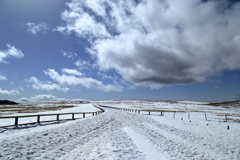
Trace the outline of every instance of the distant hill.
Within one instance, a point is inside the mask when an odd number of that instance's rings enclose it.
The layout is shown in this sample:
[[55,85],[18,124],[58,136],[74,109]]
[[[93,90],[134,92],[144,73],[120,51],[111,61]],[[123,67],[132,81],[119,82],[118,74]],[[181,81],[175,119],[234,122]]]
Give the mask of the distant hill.
[[13,101],[5,100],[4,100],[0,100],[0,105],[3,104],[11,105],[20,104]]
[[238,101],[226,101],[222,102],[210,103],[207,105],[216,106],[222,106],[226,108],[233,107],[240,107],[240,100],[236,100]]

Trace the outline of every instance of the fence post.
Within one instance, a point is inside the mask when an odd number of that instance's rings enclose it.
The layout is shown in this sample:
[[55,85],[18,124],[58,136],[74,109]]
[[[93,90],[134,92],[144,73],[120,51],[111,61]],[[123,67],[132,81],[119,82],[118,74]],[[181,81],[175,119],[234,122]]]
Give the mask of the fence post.
[[38,115],[37,118],[37,123],[40,123],[40,115]]
[[74,115],[74,113],[72,113],[72,120],[75,120]]
[[85,118],[85,113],[83,113],[83,118]]
[[207,122],[207,116],[205,111],[205,119]]
[[18,125],[18,117],[15,117],[15,125]]
[[94,116],[94,112],[93,111],[92,116]]
[[176,110],[174,113],[174,117],[172,118],[176,118],[175,117]]
[[190,113],[188,113],[188,119],[190,119]]
[[227,114],[225,114],[225,117],[227,123]]
[[59,121],[59,114],[57,114],[57,121]]
[[140,113],[140,110],[138,110],[138,113]]
[[149,110],[149,114],[150,116],[150,112]]

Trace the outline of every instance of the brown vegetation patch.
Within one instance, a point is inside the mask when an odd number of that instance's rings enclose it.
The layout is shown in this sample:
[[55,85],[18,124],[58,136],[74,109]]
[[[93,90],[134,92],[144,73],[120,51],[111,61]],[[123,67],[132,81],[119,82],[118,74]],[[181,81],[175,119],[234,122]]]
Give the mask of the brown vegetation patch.
[[240,101],[224,101],[224,102],[210,103],[206,105],[217,106],[229,105],[233,105],[238,104],[240,103]]
[[[240,123],[240,119],[238,119],[228,118],[227,121],[232,121],[238,123]],[[226,122],[226,121],[225,120],[225,122]]]

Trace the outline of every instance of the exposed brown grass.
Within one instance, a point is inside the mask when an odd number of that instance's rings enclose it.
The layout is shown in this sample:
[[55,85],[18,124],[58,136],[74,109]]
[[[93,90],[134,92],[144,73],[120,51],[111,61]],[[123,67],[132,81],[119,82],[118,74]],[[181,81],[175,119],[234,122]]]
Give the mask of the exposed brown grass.
[[236,104],[240,103],[240,101],[227,101],[223,102],[211,103],[207,104],[207,105],[216,106],[229,105]]
[[240,119],[227,118],[228,121],[232,121],[238,123],[240,123]]

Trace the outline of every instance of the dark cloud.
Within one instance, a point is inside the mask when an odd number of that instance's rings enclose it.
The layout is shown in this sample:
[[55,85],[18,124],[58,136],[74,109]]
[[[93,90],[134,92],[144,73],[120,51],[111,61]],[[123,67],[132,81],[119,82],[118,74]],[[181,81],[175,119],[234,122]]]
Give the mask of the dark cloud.
[[139,82],[144,82],[157,83],[170,84],[174,84],[178,83],[177,84],[195,83],[197,82],[193,79],[189,78],[185,78],[179,79],[170,77],[168,78],[152,77],[148,77],[150,78],[140,79],[134,79],[134,81],[138,83]]

